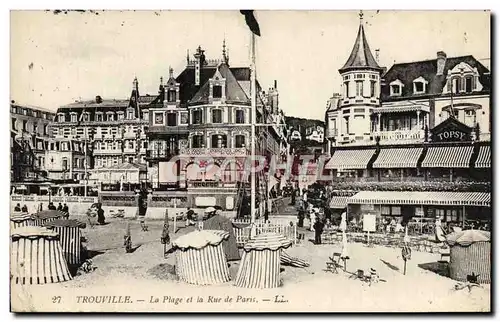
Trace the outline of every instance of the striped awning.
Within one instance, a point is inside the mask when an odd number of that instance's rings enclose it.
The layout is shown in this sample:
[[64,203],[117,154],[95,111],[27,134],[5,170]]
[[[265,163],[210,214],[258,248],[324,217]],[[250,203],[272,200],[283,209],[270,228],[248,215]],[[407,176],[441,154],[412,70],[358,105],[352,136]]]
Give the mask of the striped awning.
[[361,150],[341,150],[335,151],[332,157],[328,162],[325,167],[325,169],[336,169],[340,170],[345,169],[366,169],[368,163],[375,152],[375,149],[365,149]]
[[429,148],[421,166],[423,168],[469,168],[469,163],[473,153],[473,146],[447,146],[445,147],[429,147]]
[[475,168],[491,168],[491,147],[489,146],[480,146],[479,153],[477,159],[475,163]]
[[333,209],[342,209],[347,207],[348,199],[350,197],[346,196],[332,196],[330,200],[330,202],[329,207]]
[[433,205],[456,206],[479,206],[490,207],[490,202],[491,194],[483,192],[433,192],[399,191],[362,191],[347,200],[349,204],[377,204],[400,205]]
[[416,168],[418,160],[421,154],[422,154],[423,148],[398,148],[394,149],[381,149],[379,154],[373,165],[373,168]]

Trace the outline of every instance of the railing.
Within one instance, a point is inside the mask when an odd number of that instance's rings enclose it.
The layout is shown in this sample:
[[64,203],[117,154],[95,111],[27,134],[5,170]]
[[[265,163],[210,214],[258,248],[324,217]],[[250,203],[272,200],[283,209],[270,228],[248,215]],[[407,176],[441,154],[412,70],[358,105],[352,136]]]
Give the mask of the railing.
[[187,183],[187,187],[190,188],[233,188],[237,187],[237,182],[232,182],[212,181],[188,181]]
[[[98,202],[98,197],[91,197],[69,196],[50,196],[50,201],[60,203],[58,202],[65,203],[94,203]],[[11,195],[11,202],[49,202],[49,195]]]
[[247,150],[246,148],[180,148],[180,155],[199,156],[246,156]]
[[122,150],[120,149],[103,149],[105,150],[99,149],[95,149],[93,152],[94,155],[103,155],[118,154],[122,155]]
[[173,150],[167,149],[151,149],[146,151],[146,156],[150,158],[170,158],[177,155],[174,152],[173,154]]

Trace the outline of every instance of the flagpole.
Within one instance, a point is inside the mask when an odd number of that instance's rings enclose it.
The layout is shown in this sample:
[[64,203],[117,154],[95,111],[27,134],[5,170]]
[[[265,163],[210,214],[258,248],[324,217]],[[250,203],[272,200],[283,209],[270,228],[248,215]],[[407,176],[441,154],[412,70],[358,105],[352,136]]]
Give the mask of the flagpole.
[[[255,54],[255,34],[251,32],[251,96],[251,154],[252,158],[251,179],[251,223],[254,224],[256,220],[256,181],[255,164],[254,166],[256,150],[255,133],[256,115],[257,111],[256,104],[256,77]],[[251,237],[253,237],[256,229],[251,229]]]

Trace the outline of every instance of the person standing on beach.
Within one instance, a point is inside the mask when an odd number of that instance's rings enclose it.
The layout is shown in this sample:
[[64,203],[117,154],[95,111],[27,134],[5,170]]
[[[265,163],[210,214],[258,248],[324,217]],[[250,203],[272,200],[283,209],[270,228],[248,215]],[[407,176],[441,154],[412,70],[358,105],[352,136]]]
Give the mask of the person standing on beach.
[[19,203],[17,204],[16,205],[14,209],[15,212],[21,212],[21,207]]
[[314,225],[315,239],[315,244],[317,245],[321,244],[321,236],[323,232],[324,224],[322,221],[319,217],[316,217],[316,221]]

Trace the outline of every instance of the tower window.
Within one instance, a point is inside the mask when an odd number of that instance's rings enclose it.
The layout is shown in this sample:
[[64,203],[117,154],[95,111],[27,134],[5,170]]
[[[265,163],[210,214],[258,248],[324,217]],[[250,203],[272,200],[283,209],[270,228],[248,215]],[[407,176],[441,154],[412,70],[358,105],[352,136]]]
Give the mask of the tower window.
[[222,96],[222,86],[213,86],[213,98],[221,98]]
[[218,109],[213,109],[212,112],[212,123],[222,123],[222,110]]
[[370,97],[376,97],[376,81],[373,81],[373,79],[370,83]]
[[167,113],[167,126],[176,126],[177,124],[177,114],[175,113]]
[[194,124],[202,124],[202,111],[200,110],[196,110],[192,112],[193,119],[192,122]]
[[349,88],[349,82],[344,82],[345,92],[345,97],[348,98],[350,97]]
[[236,113],[235,122],[238,124],[244,124],[245,122],[244,115],[244,111],[242,110],[236,110],[235,115]]
[[356,81],[356,96],[363,96],[363,82],[361,81]]

